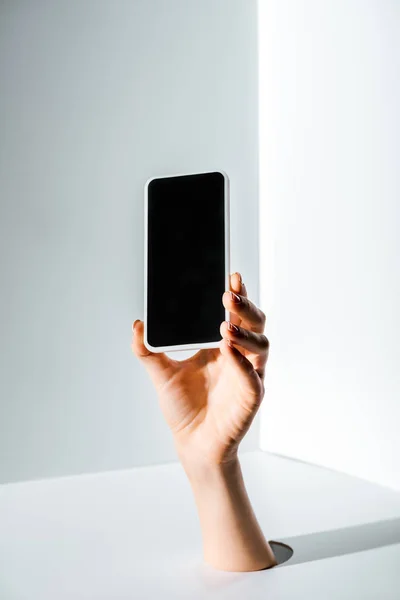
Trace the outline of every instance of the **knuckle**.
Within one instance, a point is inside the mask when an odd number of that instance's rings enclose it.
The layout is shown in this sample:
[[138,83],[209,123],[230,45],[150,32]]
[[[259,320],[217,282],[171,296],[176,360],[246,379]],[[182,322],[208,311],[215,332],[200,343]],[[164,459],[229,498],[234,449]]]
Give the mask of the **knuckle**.
[[269,348],[270,344],[268,339],[263,333],[260,337],[260,344],[263,350],[269,350]]
[[240,328],[240,330],[241,334],[244,339],[248,339],[249,337],[249,332],[248,330],[244,328]]
[[247,365],[245,361],[245,357],[240,351],[239,353],[238,360],[240,364],[245,365],[243,366],[247,367]]
[[265,325],[266,321],[266,316],[264,312],[260,309],[259,310],[259,317],[262,324]]

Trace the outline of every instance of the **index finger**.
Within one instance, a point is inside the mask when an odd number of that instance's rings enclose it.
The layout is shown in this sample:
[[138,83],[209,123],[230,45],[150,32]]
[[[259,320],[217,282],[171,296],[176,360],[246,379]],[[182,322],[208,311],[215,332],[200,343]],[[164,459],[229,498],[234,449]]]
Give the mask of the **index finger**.
[[265,315],[261,309],[259,308],[245,296],[229,291],[231,292],[225,292],[223,296],[223,303],[224,305],[236,319],[240,319],[242,327],[257,333],[263,333],[265,325],[266,319]]
[[[245,284],[243,282],[241,274],[238,272],[234,272],[230,277],[230,290],[247,298],[247,292]],[[230,313],[230,321],[236,325],[240,325],[242,320],[239,315],[237,315],[234,313]]]

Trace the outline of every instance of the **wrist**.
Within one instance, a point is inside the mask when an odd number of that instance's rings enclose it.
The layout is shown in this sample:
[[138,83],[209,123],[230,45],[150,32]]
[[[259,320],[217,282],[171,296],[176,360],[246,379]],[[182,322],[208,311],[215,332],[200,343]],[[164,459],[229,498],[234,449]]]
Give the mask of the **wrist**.
[[205,482],[221,479],[234,479],[240,472],[240,462],[236,451],[222,460],[219,458],[212,458],[196,453],[190,452],[185,448],[180,447],[179,445],[175,444],[178,456],[181,463],[191,483],[199,482],[204,484]]
[[202,490],[205,490],[209,487],[213,487],[219,484],[227,485],[232,487],[243,480],[239,460],[237,456],[227,462],[221,463],[216,463],[205,461],[199,461],[187,463],[182,462],[186,474],[193,488],[197,487]]

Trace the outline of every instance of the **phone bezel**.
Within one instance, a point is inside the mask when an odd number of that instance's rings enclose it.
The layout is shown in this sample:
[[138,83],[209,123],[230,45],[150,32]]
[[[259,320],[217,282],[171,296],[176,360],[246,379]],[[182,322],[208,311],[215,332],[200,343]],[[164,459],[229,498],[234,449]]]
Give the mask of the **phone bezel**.
[[[148,188],[150,183],[155,180],[192,175],[196,175],[216,173],[220,173],[224,178],[224,226],[225,248],[225,289],[230,290],[230,229],[229,225],[230,211],[230,184],[228,175],[225,171],[219,169],[215,170],[195,173],[182,173],[152,177],[147,180],[144,187],[144,344],[147,349],[154,353],[159,353],[167,351],[192,350],[207,348],[219,348],[221,340],[211,342],[165,346],[159,346],[155,347],[150,344],[147,339],[147,306],[148,288],[147,284],[148,256]],[[229,311],[225,308],[225,320],[229,320]]]

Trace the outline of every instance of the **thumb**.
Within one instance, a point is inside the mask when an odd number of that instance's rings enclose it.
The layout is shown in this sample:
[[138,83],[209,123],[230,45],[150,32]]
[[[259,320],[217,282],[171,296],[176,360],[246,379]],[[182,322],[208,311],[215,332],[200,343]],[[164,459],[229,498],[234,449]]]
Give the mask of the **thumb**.
[[168,357],[165,353],[154,353],[147,349],[144,343],[144,325],[143,321],[137,320],[132,324],[132,330],[133,334],[131,347],[133,352],[142,363],[148,372],[155,386],[158,387],[165,383],[172,375],[174,371],[174,361]]

